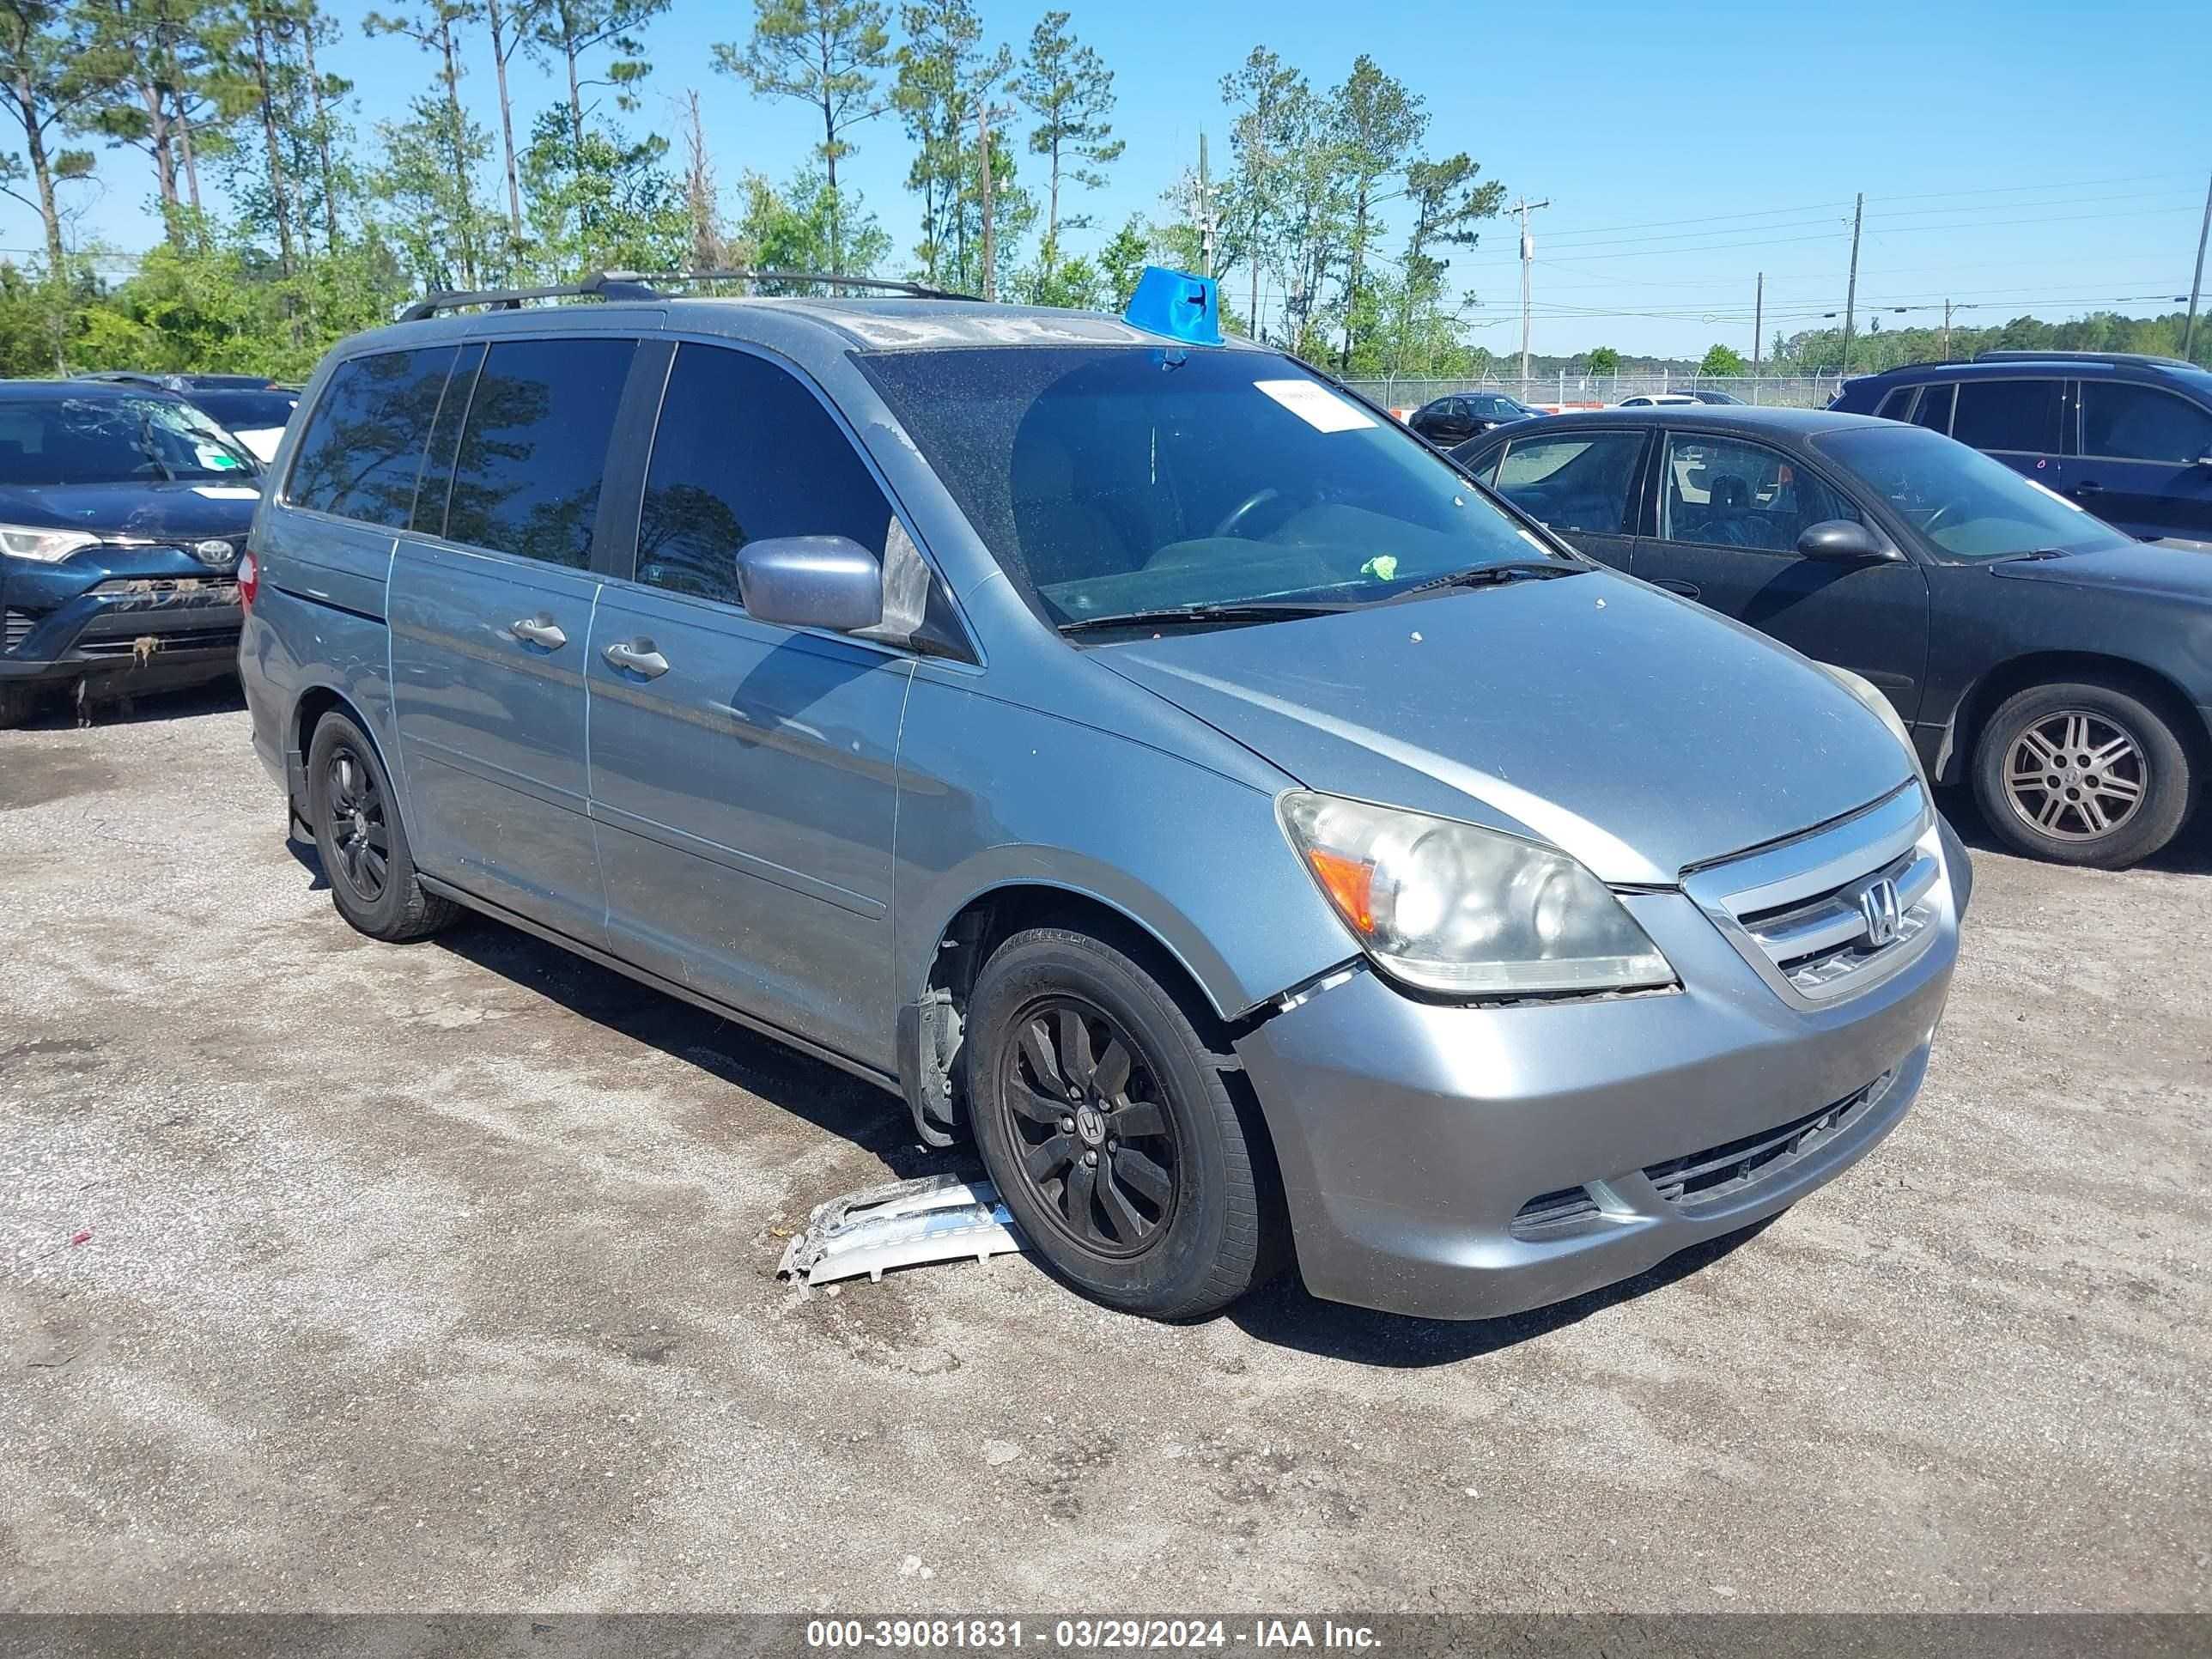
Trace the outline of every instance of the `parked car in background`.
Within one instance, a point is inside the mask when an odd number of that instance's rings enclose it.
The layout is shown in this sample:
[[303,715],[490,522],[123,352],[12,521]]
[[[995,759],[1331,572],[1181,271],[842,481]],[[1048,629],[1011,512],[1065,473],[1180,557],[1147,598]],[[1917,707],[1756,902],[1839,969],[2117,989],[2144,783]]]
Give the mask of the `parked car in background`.
[[1316,1295],[1435,1316],[1475,1317],[1559,1300],[1775,1213],[1869,1151],[1908,1110],[1944,1003],[1971,874],[1881,696],[1586,561],[1478,491],[1431,446],[1280,353],[1221,337],[1212,283],[1152,270],[1122,319],[939,299],[689,301],[626,280],[604,305],[461,311],[464,295],[337,346],[314,374],[252,537],[242,661],[254,747],[314,836],[339,914],[372,938],[421,937],[469,905],[803,1048],[902,1096],[925,1143],[970,1135],[1031,1251],[1057,1275],[1117,1309],[1186,1318],[1223,1307],[1290,1255]]
[[257,375],[154,374],[134,371],[94,371],[76,378],[160,387],[182,396],[234,434],[264,464],[271,459],[298,398],[297,391]]
[[1454,459],[1592,556],[1768,633],[1816,659],[1852,669],[1880,687],[1910,727],[1932,779],[1971,783],[1990,828],[2021,852],[2063,862],[2124,868],[2170,842],[2194,808],[2212,746],[2212,557],[2136,542],[2052,492],[1939,434],[1860,415],[1747,408],[1601,411],[1558,417],[1538,432],[1492,434],[1454,452]]
[[186,401],[167,392],[128,381],[0,381],[0,726],[21,720],[41,690],[149,689],[223,678],[234,671],[240,616],[234,569],[260,491],[255,459]]
[[1544,413],[1501,392],[1469,392],[1437,398],[1416,410],[1406,422],[1413,431],[1441,447],[1447,447],[1502,424],[1543,416]]
[[2176,359],[2126,354],[1991,351],[1967,362],[1909,365],[1848,381],[1831,406],[1838,410],[1880,416],[1936,430],[1984,451],[2138,538],[2172,538],[2212,543],[2212,373]]
[[1744,400],[1727,392],[1711,388],[1691,388],[1685,394],[1698,403],[1713,405],[1741,405]]
[[1635,394],[1621,399],[1615,406],[1620,408],[1692,407],[1699,404],[1700,399],[1686,392],[1660,392]]

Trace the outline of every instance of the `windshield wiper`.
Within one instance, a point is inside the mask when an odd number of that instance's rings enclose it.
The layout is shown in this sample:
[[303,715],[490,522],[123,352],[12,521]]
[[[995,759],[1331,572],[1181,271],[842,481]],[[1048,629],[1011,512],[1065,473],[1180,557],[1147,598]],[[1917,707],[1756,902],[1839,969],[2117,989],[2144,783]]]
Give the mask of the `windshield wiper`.
[[1524,579],[1545,579],[1580,574],[1588,566],[1559,562],[1532,561],[1514,561],[1475,567],[1422,581],[1392,597],[1401,599],[1451,588],[1501,585]]
[[1251,601],[1237,603],[1156,608],[1070,619],[1057,625],[1062,635],[1125,628],[1156,626],[1202,626],[1210,624],[1288,620],[1336,613],[1356,608],[1349,604],[1312,601]]
[[2031,562],[2056,559],[2069,556],[2072,550],[2056,548],[2042,548],[2001,556],[1990,562],[1995,563]]

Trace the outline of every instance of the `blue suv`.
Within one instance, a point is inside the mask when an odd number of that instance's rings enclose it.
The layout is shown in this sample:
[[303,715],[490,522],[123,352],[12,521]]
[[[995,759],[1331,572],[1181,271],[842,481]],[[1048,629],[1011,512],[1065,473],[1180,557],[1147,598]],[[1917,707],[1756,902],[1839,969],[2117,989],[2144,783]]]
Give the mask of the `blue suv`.
[[2212,541],[2212,373],[2174,358],[2121,354],[1990,350],[1968,362],[1912,364],[1850,380],[1831,406],[1840,411],[1876,415],[1930,428],[1984,451],[2136,538]]

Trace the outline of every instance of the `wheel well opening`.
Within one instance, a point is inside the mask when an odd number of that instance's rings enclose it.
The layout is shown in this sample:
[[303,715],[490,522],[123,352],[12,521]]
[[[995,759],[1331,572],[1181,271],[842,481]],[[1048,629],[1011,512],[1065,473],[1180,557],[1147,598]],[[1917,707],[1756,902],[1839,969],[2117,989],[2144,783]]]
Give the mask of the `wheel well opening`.
[[303,762],[308,751],[315,728],[325,715],[334,710],[349,708],[339,693],[326,687],[315,686],[302,693],[295,709],[294,748]]
[[2087,653],[2042,653],[2012,659],[1990,671],[1972,690],[1962,709],[1953,747],[1952,781],[1970,778],[1976,750],[1990,719],[2004,702],[2019,692],[2038,685],[2078,680],[2106,684],[2139,697],[2164,717],[2193,764],[2201,769],[2212,765],[2212,740],[2191,701],[2177,685],[2159,672],[2127,659]]
[[917,1129],[926,1144],[942,1146],[972,1137],[963,1042],[965,1017],[976,977],[994,951],[1008,939],[1035,927],[1054,927],[1082,933],[1113,945],[1144,969],[1173,998],[1218,1060],[1224,1084],[1236,1107],[1269,1206],[1270,1248],[1293,1258],[1279,1161],[1266,1115],[1235,1054],[1234,1042],[1273,1012],[1268,1007],[1224,1019],[1196,978],[1161,940],[1124,913],[1106,903],[1063,889],[1018,884],[978,896],[951,919],[939,937],[921,1000],[914,1065],[902,1067]]

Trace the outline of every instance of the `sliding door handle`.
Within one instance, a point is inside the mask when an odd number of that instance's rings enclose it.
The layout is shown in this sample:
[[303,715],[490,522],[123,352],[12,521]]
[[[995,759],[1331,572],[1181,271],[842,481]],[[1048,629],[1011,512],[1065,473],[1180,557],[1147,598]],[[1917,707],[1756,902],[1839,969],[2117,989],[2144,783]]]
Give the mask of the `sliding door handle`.
[[541,614],[538,617],[517,619],[509,625],[508,632],[518,640],[550,650],[561,647],[567,643],[567,635],[550,617]]
[[603,653],[607,663],[617,670],[650,679],[665,674],[670,665],[667,659],[655,648],[650,640],[639,639],[610,644]]

